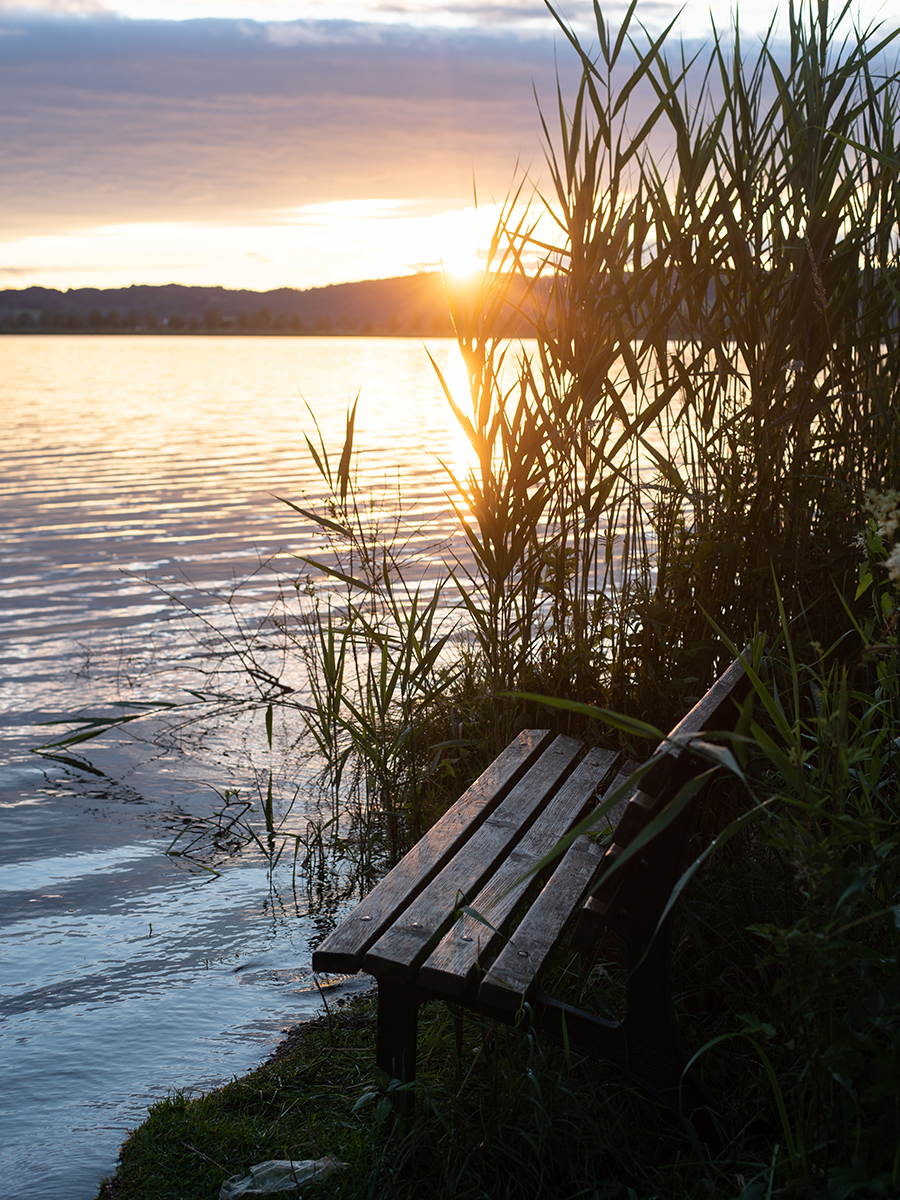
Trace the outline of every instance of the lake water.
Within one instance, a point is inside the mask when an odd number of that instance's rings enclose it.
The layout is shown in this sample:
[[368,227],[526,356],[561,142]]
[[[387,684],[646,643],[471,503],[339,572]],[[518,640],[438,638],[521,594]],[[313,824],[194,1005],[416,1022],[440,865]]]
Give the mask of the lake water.
[[[311,406],[329,447],[340,448],[347,406],[360,393],[357,427],[361,475],[376,480],[402,469],[427,563],[428,540],[451,529],[438,457],[458,466],[465,451],[422,344],[415,340],[160,337],[0,338],[0,413],[4,539],[0,562],[0,1167],[4,1199],[89,1200],[114,1165],[123,1135],[170,1089],[208,1089],[254,1066],[288,1027],[322,1007],[310,966],[311,949],[349,901],[353,883],[339,875],[310,879],[285,854],[274,870],[258,855],[213,838],[210,821],[228,788],[252,797],[270,761],[258,713],[196,706],[157,713],[46,759],[32,749],[75,728],[74,716],[99,720],[183,700],[212,661],[227,665],[233,622],[253,623],[296,572],[295,556],[316,547],[313,530],[276,497],[298,500],[317,489],[302,431],[312,432]],[[290,729],[281,728],[276,804],[283,812],[300,784],[287,827],[300,832],[321,802]],[[428,347],[451,380],[462,371],[455,343],[436,339]],[[165,854],[178,834],[181,846],[197,835],[202,853],[194,860]],[[337,999],[360,981],[324,980],[325,990]]]

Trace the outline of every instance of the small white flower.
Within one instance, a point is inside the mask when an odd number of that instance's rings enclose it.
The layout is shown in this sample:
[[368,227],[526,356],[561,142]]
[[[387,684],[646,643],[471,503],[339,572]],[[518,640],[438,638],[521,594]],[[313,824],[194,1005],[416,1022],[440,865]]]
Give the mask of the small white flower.
[[891,553],[885,561],[883,565],[888,571],[890,577],[894,584],[900,586],[900,545],[894,547]]
[[866,492],[865,507],[875,518],[879,534],[887,540],[892,540],[897,530],[900,526],[900,492],[892,489],[884,493],[878,493],[871,489]]

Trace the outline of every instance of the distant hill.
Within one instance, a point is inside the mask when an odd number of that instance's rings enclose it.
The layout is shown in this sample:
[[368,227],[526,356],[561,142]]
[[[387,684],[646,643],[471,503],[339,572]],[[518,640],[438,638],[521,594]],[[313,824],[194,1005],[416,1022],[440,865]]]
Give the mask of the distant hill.
[[119,289],[80,288],[63,291],[38,287],[0,291],[0,333],[109,333],[113,332],[379,335],[448,336],[454,333],[443,279],[438,272],[341,284],[305,290],[282,288],[266,292],[208,287],[134,285]]

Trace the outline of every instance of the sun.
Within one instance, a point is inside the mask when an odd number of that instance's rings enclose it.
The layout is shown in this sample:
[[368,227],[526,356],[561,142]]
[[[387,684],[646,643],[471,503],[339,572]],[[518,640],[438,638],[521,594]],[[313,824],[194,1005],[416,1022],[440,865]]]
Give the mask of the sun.
[[475,251],[467,252],[463,250],[455,250],[447,254],[442,255],[440,260],[442,271],[449,283],[458,286],[474,284],[484,273],[484,265]]
[[473,283],[484,275],[486,265],[484,252],[481,248],[485,242],[485,234],[489,239],[499,217],[499,209],[495,206],[471,207],[454,210],[440,214],[435,223],[435,242],[442,271],[448,281],[456,285]]

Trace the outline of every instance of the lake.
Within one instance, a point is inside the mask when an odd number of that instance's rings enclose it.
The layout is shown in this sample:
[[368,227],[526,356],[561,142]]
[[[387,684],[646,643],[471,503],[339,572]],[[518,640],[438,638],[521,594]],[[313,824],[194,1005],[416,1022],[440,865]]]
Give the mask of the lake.
[[[0,1169],[5,1199],[88,1200],[114,1165],[123,1136],[169,1089],[208,1090],[264,1059],[282,1030],[322,1008],[310,965],[311,949],[352,898],[352,881],[339,873],[312,880],[286,854],[273,870],[260,855],[218,837],[212,817],[235,790],[253,800],[271,761],[258,713],[185,701],[214,664],[220,686],[236,626],[252,626],[298,573],[296,556],[316,548],[315,530],[277,497],[300,501],[318,489],[303,434],[313,433],[312,408],[328,446],[339,451],[348,406],[358,395],[359,474],[374,483],[400,475],[421,528],[423,562],[433,539],[452,530],[439,458],[458,468],[467,453],[422,344],[416,340],[100,336],[0,338],[4,540],[0,581],[0,1040]],[[299,832],[323,803],[293,729],[279,729],[276,800]],[[158,710],[99,738],[59,748],[56,759],[35,755],[34,748],[96,721],[143,711]],[[455,387],[465,378],[455,342],[437,339],[427,345]],[[338,979],[318,982],[335,1001],[362,983]],[[195,858],[166,855],[193,840],[200,845]]]

